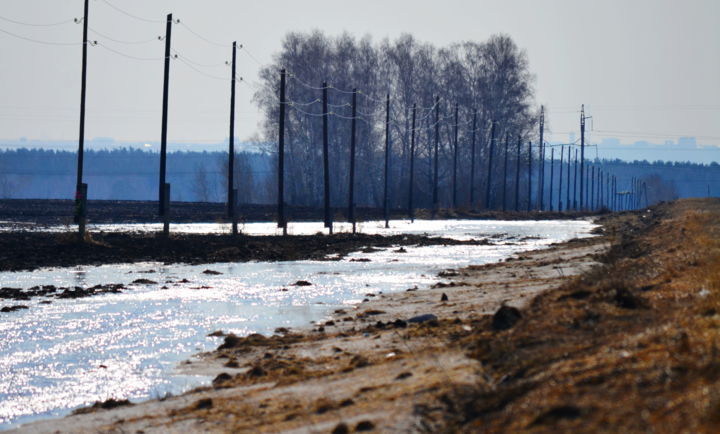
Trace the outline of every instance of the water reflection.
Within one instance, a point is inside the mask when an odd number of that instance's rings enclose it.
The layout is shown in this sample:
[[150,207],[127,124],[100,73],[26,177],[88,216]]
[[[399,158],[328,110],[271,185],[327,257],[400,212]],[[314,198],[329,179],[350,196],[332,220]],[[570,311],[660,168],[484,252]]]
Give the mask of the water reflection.
[[[28,272],[0,273],[0,286],[28,288],[35,285],[80,286],[121,283],[128,287],[123,293],[71,300],[49,299],[52,304],[40,304],[41,298],[23,302],[31,309],[1,315],[0,327],[0,429],[44,417],[64,415],[74,408],[110,398],[139,400],[168,393],[179,393],[209,380],[174,374],[176,364],[194,353],[216,347],[220,339],[207,337],[208,333],[219,329],[245,335],[254,332],[271,334],[276,327],[296,327],[320,320],[339,307],[357,303],[368,293],[401,291],[414,286],[422,287],[435,283],[435,274],[443,269],[496,261],[518,251],[531,249],[569,238],[588,235],[593,226],[586,222],[459,222],[422,222],[412,230],[459,238],[490,237],[501,244],[488,246],[410,247],[401,255],[388,248],[374,253],[355,253],[340,261],[316,261],[229,263],[202,265],[147,263],[44,269]],[[158,281],[157,285],[132,284],[138,277]],[[297,280],[309,280],[313,286],[291,286]],[[222,273],[217,275],[202,274],[207,267]],[[366,258],[371,262],[350,262],[354,258]],[[0,306],[17,303],[0,299]]]

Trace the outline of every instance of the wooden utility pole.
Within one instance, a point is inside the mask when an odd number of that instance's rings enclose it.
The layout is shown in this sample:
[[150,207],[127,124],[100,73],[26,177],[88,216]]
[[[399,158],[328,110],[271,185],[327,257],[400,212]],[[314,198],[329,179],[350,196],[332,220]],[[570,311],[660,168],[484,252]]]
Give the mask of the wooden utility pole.
[[559,177],[558,200],[558,211],[563,211],[562,192],[563,170],[564,149],[564,145],[561,145],[561,155],[559,167]]
[[532,145],[530,141],[528,143],[528,193],[527,210],[529,213],[532,209]]
[[417,105],[413,103],[412,116],[411,132],[410,155],[410,168],[409,181],[408,204],[408,215],[411,222],[414,222],[414,209],[413,205],[414,191],[414,163],[415,157],[416,117]]
[[544,106],[541,106],[541,110],[539,128],[539,166],[538,189],[538,202],[537,204],[540,211],[544,210],[544,194],[545,172],[544,165],[545,167],[545,155],[544,132]]
[[328,228],[330,235],[333,232],[332,225],[330,205],[330,186],[329,163],[328,123],[329,119],[328,106],[328,87],[326,82],[322,84],[322,101],[323,115],[322,119],[323,149],[324,186],[324,226]]
[[509,137],[509,132],[506,131],[505,143],[504,156],[503,182],[502,210],[506,212],[507,192],[507,181],[508,159]]
[[438,199],[438,180],[439,172],[438,174],[439,152],[439,144],[440,134],[439,130],[440,126],[440,97],[436,95],[435,112],[435,133],[434,154],[433,165],[434,163],[433,174],[433,180],[432,207],[433,205],[432,214],[432,219],[436,217],[439,206]]
[[551,155],[550,174],[549,197],[549,210],[553,212],[553,196],[554,168],[554,149],[555,148],[551,147]]
[[283,228],[283,235],[287,235],[287,225],[284,206],[284,156],[285,126],[286,92],[286,70],[282,68],[280,75],[279,130],[278,151],[278,194],[277,198],[278,204],[278,227]]
[[591,166],[591,194],[588,199],[590,199],[588,208],[594,211],[595,207],[595,165]]
[[356,233],[355,203],[354,199],[355,169],[356,137],[357,98],[357,89],[353,89],[352,96],[352,110],[351,129],[350,152],[349,184],[348,216],[348,220],[352,223],[353,233]]
[[578,179],[578,150],[576,147],[575,152],[574,166],[573,183],[573,210],[578,210],[577,203],[578,193],[577,189]]
[[166,163],[167,141],[168,108],[169,86],[170,63],[171,57],[171,42],[172,20],[172,14],[168,14],[166,24],[165,48],[164,71],[163,100],[162,125],[161,138],[160,163],[159,196],[159,212],[160,216],[164,216],[166,211],[166,203],[170,203],[165,198],[166,190],[165,186],[166,182]]
[[231,87],[230,110],[229,144],[228,159],[227,210],[228,218],[234,221],[235,209],[234,163],[235,155],[234,142],[235,106],[236,74],[236,42],[234,41],[232,45]]
[[78,155],[77,156],[77,174],[75,200],[75,222],[79,224],[80,240],[84,238],[86,203],[87,199],[86,194],[86,187],[84,190],[83,183],[84,149],[85,121],[86,91],[87,67],[88,24],[89,6],[89,0],[84,0],[84,7],[83,30],[82,58],[81,83],[80,116],[79,127]]
[[520,174],[521,166],[520,168],[521,154],[522,140],[520,135],[518,135],[517,140],[516,166],[515,173],[515,211],[519,213],[519,202],[520,180]]
[[454,147],[453,162],[453,208],[457,209],[457,170],[458,148],[458,126],[459,128],[458,119],[458,103],[455,104],[454,123],[454,142],[453,149]]
[[389,124],[390,120],[390,95],[389,92],[386,96],[386,120],[385,124],[386,128],[385,143],[385,157],[384,174],[385,172],[384,181],[384,198],[383,202],[384,208],[384,212],[385,228],[389,228],[389,182],[390,160],[390,153],[391,149]]
[[571,147],[572,146],[568,145],[567,161],[566,184],[566,195],[565,210],[570,210],[572,207],[572,203],[570,199],[570,195],[571,187],[570,189],[571,175],[571,166],[572,162],[571,153]]
[[584,103],[581,108],[581,132],[580,173],[580,209],[585,210],[586,200],[584,186],[584,176],[585,172],[584,165],[584,159],[585,137],[585,120]]
[[472,127],[471,136],[471,157],[470,180],[470,205],[471,209],[475,209],[475,152],[476,132],[477,114],[477,110],[473,109]]
[[488,156],[487,183],[486,181],[485,207],[485,209],[490,209],[490,202],[492,186],[492,175],[493,161],[495,142],[495,135],[496,121],[493,120],[491,124],[491,133],[490,146]]

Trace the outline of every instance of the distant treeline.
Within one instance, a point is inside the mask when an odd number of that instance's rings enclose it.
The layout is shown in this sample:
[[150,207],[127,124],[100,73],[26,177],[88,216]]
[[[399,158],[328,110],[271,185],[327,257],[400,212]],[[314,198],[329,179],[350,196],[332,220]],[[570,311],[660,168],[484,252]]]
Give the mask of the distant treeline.
[[[75,190],[77,156],[74,152],[34,149],[0,150],[0,198],[24,198],[47,199],[72,198]],[[87,151],[85,155],[85,180],[89,185],[89,199],[124,200],[156,200],[158,195],[159,154],[136,149],[123,148],[118,150]],[[648,182],[648,194],[650,202],[686,197],[720,196],[720,165],[639,161],[631,162],[600,160],[588,160],[588,166],[618,177],[618,191],[627,190],[633,177]],[[226,193],[227,154],[220,152],[175,152],[168,154],[168,180],[172,185],[172,201],[225,202]],[[236,157],[236,187],[239,191],[240,203],[268,204],[276,201],[277,180],[275,155],[259,153],[238,153]],[[492,187],[491,206],[497,208],[501,206],[503,185],[507,191],[506,199],[508,208],[514,207],[515,167],[512,159],[508,166],[506,183],[495,177]],[[363,181],[370,175],[359,173],[357,187],[359,194],[358,206],[380,207],[382,195],[375,191],[377,183]],[[418,207],[432,207],[432,178],[415,175],[415,202]],[[407,179],[391,180],[392,199],[391,208],[401,208],[407,205]],[[450,207],[452,191],[452,173],[441,169],[439,183],[440,206]],[[300,203],[290,203],[296,205],[322,206],[322,193],[311,189],[298,194]],[[551,164],[548,158],[545,165],[545,208],[549,208]],[[485,192],[486,163],[480,162],[477,169],[478,192]],[[557,207],[559,177],[559,164],[556,158],[553,173],[553,205]],[[527,178],[523,172],[519,180],[521,208],[525,208],[527,192]],[[539,166],[536,159],[533,172],[533,204],[537,203]],[[466,188],[461,188],[459,206],[468,207],[469,196]],[[342,207],[347,206],[347,199],[336,195],[333,199],[333,206]],[[567,191],[567,161],[563,165],[563,198]],[[430,160],[420,158],[417,165],[430,165]],[[475,206],[483,207],[483,193]]]

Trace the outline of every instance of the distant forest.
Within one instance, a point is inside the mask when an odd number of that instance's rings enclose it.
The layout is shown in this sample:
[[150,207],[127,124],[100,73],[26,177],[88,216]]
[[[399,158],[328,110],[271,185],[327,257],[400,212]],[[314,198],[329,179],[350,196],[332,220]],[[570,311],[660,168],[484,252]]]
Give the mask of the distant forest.
[[[0,150],[0,198],[68,199],[73,197],[75,189],[76,153],[72,152],[36,149]],[[85,180],[89,185],[89,198],[108,200],[158,200],[159,154],[136,149],[123,148],[109,151],[87,151],[85,157]],[[631,162],[599,160],[588,160],[588,164],[618,177],[618,191],[628,189],[632,177],[648,182],[648,198],[650,202],[686,197],[720,196],[720,165],[639,161]],[[168,180],[172,185],[172,201],[224,202],[226,195],[227,154],[219,152],[175,152],[168,154]],[[267,153],[239,153],[236,157],[235,179],[239,194],[239,203],[267,204],[276,202],[277,181],[275,155]],[[503,183],[506,188],[508,209],[514,206],[512,193],[515,188],[515,164],[513,159],[508,165],[507,181],[493,180],[492,207],[501,207]],[[382,195],[373,182],[365,182],[367,174],[358,172],[358,206],[381,207]],[[415,179],[415,202],[418,207],[432,207],[432,179],[418,169]],[[402,208],[407,206],[408,179],[391,179],[391,208]],[[450,207],[452,200],[452,178],[450,170],[441,170],[439,182],[440,207]],[[484,177],[487,172],[487,164],[480,161],[477,168],[478,190],[476,207],[483,207]],[[294,205],[322,206],[322,193],[302,195]],[[468,207],[469,193],[466,180],[459,179],[459,206]],[[553,173],[553,207],[557,209],[559,166],[556,158]],[[551,166],[548,158],[545,165],[545,208],[548,209]],[[537,203],[538,163],[536,159],[533,172],[533,203]],[[523,172],[520,178],[522,208],[526,202],[527,178]],[[331,205],[338,207],[347,207],[347,198],[336,194]],[[563,197],[567,190],[567,162],[563,166]],[[415,164],[429,168],[430,160],[421,157]],[[287,181],[291,185],[295,180],[288,176]]]
[[[465,41],[438,48],[407,35],[374,43],[370,38],[358,39],[346,33],[335,38],[318,31],[288,33],[271,64],[262,67],[254,98],[263,116],[259,135],[254,140],[262,152],[237,153],[234,178],[240,204],[276,204],[280,114],[283,118],[285,201],[288,205],[322,207],[326,186],[324,166],[328,160],[328,193],[332,207],[348,206],[351,166],[355,169],[354,194],[356,207],[383,207],[387,172],[388,202],[391,208],[407,208],[412,185],[414,207],[431,209],[436,186],[439,207],[487,209],[536,208],[539,203],[557,209],[561,197],[567,206],[568,178],[575,192],[576,175],[567,168],[568,144],[561,172],[558,146],[547,144],[543,134],[544,110],[536,107],[527,55],[507,35],[495,35],[482,42]],[[720,171],[717,162],[709,165],[639,161],[586,160],[586,187],[598,186],[591,176],[600,172],[617,178],[617,193],[631,192],[633,183],[648,186],[645,200],[649,203],[681,197],[719,195]],[[0,198],[73,198],[75,190],[76,156],[74,152],[34,149],[0,150]],[[84,176],[90,199],[123,200],[158,200],[159,155],[142,149],[124,148],[112,150],[85,152]],[[166,181],[171,184],[171,201],[225,202],[229,159],[224,152],[187,152],[168,153]],[[353,139],[356,144],[354,165],[350,166]],[[558,195],[561,173],[563,181],[562,196]],[[539,188],[538,180],[543,180],[544,189]],[[554,151],[555,163],[549,161]]]

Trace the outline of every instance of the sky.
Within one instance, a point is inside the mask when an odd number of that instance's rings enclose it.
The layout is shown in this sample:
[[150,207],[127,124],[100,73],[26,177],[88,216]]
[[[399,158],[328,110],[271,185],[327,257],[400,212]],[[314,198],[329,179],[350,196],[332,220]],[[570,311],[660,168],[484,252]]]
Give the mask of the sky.
[[[484,41],[493,34],[506,33],[527,53],[538,105],[545,105],[551,141],[567,141],[571,133],[579,134],[579,107],[585,103],[590,142],[599,143],[609,137],[619,138],[621,145],[641,140],[670,146],[683,136],[696,137],[699,144],[720,147],[720,2],[716,0],[484,0],[480,1],[374,0],[355,2],[320,0],[277,0],[255,1],[217,0],[90,0],[90,39],[100,43],[89,47],[86,138],[111,137],[117,141],[152,142],[160,141],[164,41],[157,40],[164,32],[167,12],[181,23],[173,26],[172,47],[188,63],[172,60],[168,140],[178,143],[219,143],[228,137],[229,107],[230,45],[233,40],[246,47],[238,52],[238,74],[250,82],[257,81],[259,66],[269,62],[287,32],[319,29],[333,36],[346,31],[359,37],[369,35],[377,41],[410,32],[418,39],[441,47],[462,40]],[[72,21],[82,16],[83,0],[0,0],[0,139],[77,140],[79,115],[82,25]],[[253,86],[238,83],[236,137],[242,140],[258,132],[259,112],[252,100]],[[9,20],[32,24],[64,23],[56,26],[27,26]]]

